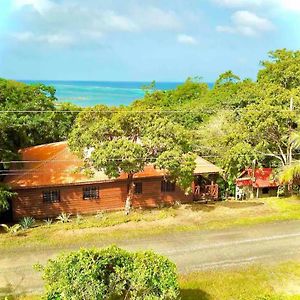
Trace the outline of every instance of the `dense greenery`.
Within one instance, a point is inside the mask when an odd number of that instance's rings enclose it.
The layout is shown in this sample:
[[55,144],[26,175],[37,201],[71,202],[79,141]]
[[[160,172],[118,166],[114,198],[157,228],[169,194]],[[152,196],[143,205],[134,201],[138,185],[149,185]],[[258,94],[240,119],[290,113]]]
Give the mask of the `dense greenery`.
[[84,249],[66,254],[62,254],[55,259],[49,261],[45,267],[38,266],[38,269],[43,270],[43,278],[46,283],[46,291],[44,299],[51,300],[67,300],[72,299],[76,300],[87,299],[138,299],[142,300],[147,299],[178,299],[179,289],[177,280],[176,267],[173,263],[166,258],[150,251],[132,253],[113,246],[105,249]]
[[[231,71],[227,71],[220,75],[211,89],[198,78],[189,78],[174,90],[166,91],[155,90],[155,83],[147,87],[145,97],[132,103],[129,107],[110,108],[101,105],[83,110],[76,120],[76,125],[72,126],[78,110],[76,106],[67,103],[57,107],[54,89],[43,85],[30,86],[12,81],[0,79],[0,160],[10,160],[17,155],[17,148],[67,139],[72,128],[69,141],[72,150],[85,158],[90,171],[103,169],[109,177],[116,177],[122,172],[127,172],[131,188],[133,175],[142,170],[146,164],[151,163],[159,167],[168,169],[171,176],[184,188],[188,187],[192,179],[191,172],[194,166],[192,153],[204,156],[210,156],[210,160],[223,168],[225,177],[231,184],[242,169],[251,166],[263,166],[284,169],[290,181],[294,174],[299,177],[296,172],[300,153],[298,139],[300,133],[298,128],[299,120],[300,88],[300,51],[291,51],[282,49],[270,52],[267,60],[262,61],[256,80],[242,79]],[[131,197],[128,197],[127,206],[130,207]],[[287,171],[290,165],[295,172]],[[34,113],[34,111],[45,111],[45,113]],[[65,110],[75,112],[64,114]],[[0,165],[0,170],[7,166]]]
[[69,142],[71,149],[84,159],[89,170],[103,170],[111,178],[116,178],[124,172],[128,177],[128,193],[125,208],[126,213],[129,213],[132,202],[134,191],[134,175],[143,170],[146,165],[150,163],[159,168],[168,170],[171,178],[176,181],[184,190],[190,188],[193,178],[193,172],[195,168],[195,156],[192,152],[193,148],[193,140],[189,131],[179,124],[157,113],[150,112],[146,114],[125,108],[120,108],[110,109],[102,105],[99,105],[92,108],[87,108],[80,113],[77,119],[74,127],[70,135]]
[[65,104],[57,106],[55,94],[55,89],[41,84],[33,85],[29,85],[18,82],[2,79],[0,79],[0,161],[8,161],[17,158],[17,151],[19,148],[63,140],[67,137],[77,113],[56,113],[62,110],[69,110],[78,111],[79,108],[72,104]]
[[4,185],[0,184],[0,214],[3,211],[7,210],[9,207],[9,205],[8,200],[16,194],[10,190],[10,188]]

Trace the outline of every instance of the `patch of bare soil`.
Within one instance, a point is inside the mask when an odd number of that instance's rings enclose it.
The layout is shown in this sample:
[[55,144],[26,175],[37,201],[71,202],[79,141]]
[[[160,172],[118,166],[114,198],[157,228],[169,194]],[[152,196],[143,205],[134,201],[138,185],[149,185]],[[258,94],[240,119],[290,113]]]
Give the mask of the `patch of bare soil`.
[[297,277],[288,279],[286,279],[276,283],[273,285],[276,292],[280,294],[284,294],[290,296],[296,295],[300,295],[300,286],[299,281],[300,283],[300,278],[295,278]]

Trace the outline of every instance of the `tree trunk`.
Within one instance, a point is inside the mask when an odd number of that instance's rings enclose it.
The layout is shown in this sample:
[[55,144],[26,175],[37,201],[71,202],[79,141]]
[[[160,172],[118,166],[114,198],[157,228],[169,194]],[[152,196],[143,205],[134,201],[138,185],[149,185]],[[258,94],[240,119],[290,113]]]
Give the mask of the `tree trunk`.
[[133,174],[128,174],[128,191],[126,200],[125,205],[125,213],[127,216],[130,212],[132,206],[132,202],[134,194],[134,187]]

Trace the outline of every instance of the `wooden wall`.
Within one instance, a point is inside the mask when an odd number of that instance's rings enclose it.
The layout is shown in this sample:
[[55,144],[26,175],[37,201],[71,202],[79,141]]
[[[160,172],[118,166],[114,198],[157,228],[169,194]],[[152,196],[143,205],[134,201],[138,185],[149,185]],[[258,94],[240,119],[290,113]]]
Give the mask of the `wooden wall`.
[[[32,216],[38,218],[56,217],[62,212],[70,213],[74,215],[78,213],[83,214],[94,213],[100,210],[116,210],[124,208],[127,191],[127,185],[126,181],[117,181],[119,182],[103,183],[98,184],[100,195],[99,199],[93,200],[83,200],[83,187],[88,185],[75,185],[56,188],[60,190],[60,203],[46,203],[43,201],[42,194],[44,190],[49,190],[49,188],[40,188],[15,190],[19,195],[14,199],[12,204],[14,221],[26,216]],[[140,208],[156,207],[162,203],[171,204],[176,201],[189,202],[193,200],[192,195],[186,196],[177,186],[175,192],[165,193],[161,193],[161,179],[150,179],[138,180],[143,182],[143,193],[135,196],[133,203],[134,207]]]

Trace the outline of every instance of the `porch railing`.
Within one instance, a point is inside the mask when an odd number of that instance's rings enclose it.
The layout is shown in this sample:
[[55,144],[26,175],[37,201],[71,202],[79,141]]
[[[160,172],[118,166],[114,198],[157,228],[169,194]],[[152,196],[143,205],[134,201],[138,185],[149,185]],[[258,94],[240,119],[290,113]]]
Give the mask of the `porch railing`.
[[194,200],[217,200],[219,196],[219,188],[217,184],[211,184],[213,185],[209,185],[201,186],[199,185],[195,186],[194,191]]

